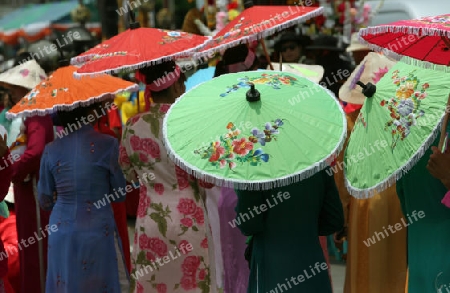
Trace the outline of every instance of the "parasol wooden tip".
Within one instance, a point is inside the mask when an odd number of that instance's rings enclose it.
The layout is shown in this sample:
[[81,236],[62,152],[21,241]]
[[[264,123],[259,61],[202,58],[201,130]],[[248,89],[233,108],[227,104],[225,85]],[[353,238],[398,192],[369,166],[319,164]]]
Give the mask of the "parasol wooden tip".
[[246,94],[246,100],[249,102],[256,102],[261,100],[260,92],[255,88],[255,84],[253,83],[249,83],[250,87],[251,87],[249,91]]
[[251,0],[246,0],[244,3],[244,9],[246,9],[250,8],[254,6],[254,2]]
[[360,81],[357,81],[356,84],[363,88],[362,94],[363,93],[367,98],[369,98],[373,97],[376,92],[376,86],[373,84],[369,82],[370,83],[365,84]]

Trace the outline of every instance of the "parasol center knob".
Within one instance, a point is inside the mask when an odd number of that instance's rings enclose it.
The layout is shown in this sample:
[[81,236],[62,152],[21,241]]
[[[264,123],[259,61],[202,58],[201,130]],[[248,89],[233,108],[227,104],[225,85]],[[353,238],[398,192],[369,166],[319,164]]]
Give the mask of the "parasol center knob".
[[260,92],[256,89],[254,84],[252,83],[250,83],[250,89],[246,94],[246,98],[248,102],[255,102],[260,101]]
[[373,84],[369,82],[370,83],[365,84],[360,81],[356,82],[356,84],[357,84],[363,88],[363,89],[362,93],[365,94],[363,95],[369,98],[373,97],[376,92],[376,86]]

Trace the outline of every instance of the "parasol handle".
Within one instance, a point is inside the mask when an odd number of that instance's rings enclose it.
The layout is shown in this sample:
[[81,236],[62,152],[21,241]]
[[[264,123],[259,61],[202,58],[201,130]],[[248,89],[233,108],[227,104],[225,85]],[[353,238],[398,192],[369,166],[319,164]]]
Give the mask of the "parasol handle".
[[264,39],[262,38],[261,37],[260,42],[261,44],[267,61],[269,65],[271,70],[274,70],[273,64],[271,62],[270,57],[267,50]]
[[59,47],[56,40],[54,40],[53,43],[54,44],[56,45],[58,53],[59,53],[61,61],[63,58],[64,60],[63,50],[62,52],[60,45]]
[[280,59],[279,62],[280,62],[279,67],[279,71],[282,71],[282,66],[283,60],[281,52],[279,58]]
[[139,22],[136,22],[135,15],[131,5],[129,4],[129,0],[125,0],[128,1],[128,5],[130,8],[129,15],[130,21],[129,25],[131,30],[132,29],[141,28]]
[[60,68],[62,67],[69,66],[71,61],[65,58],[62,50],[60,45],[57,42],[57,40],[54,40],[53,43],[55,45],[60,56],[58,62],[58,64]]
[[449,114],[450,104],[450,93],[449,96],[446,109],[445,110],[445,115],[443,119],[441,130],[439,145],[439,150],[442,150],[443,145],[445,140],[446,134],[447,131],[446,131],[448,123]]

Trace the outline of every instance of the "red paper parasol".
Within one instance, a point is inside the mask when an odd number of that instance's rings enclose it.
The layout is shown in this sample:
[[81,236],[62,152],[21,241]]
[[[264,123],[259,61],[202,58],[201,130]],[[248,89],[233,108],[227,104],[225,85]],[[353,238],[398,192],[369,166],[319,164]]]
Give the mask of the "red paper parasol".
[[247,43],[264,38],[291,26],[304,22],[310,19],[323,14],[323,7],[287,6],[253,6],[244,10],[241,14],[228,24],[220,31],[209,42],[200,52],[195,54],[196,57],[211,56],[211,54],[236,46],[242,43]]
[[116,73],[124,69],[133,70],[173,59],[192,56],[193,52],[201,48],[211,38],[203,36],[181,32],[150,28],[133,28],[132,28],[102,43],[90,50],[76,57],[72,58],[71,63],[76,64],[86,61],[75,73],[75,77],[79,77],[85,75],[93,75],[105,73]]
[[450,14],[436,16],[426,17],[411,20],[399,21],[388,24],[361,29],[359,33],[360,41],[376,51],[380,51],[392,58],[399,59],[402,57],[411,57],[410,61],[415,62],[413,59],[429,62],[421,65],[431,66],[430,63],[440,65],[450,66],[450,43],[447,38],[450,38]]

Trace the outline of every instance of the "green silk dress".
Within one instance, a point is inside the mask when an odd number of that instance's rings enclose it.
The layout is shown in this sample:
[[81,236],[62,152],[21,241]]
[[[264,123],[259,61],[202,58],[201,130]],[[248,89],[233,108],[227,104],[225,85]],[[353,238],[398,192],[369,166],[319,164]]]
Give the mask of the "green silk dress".
[[[450,246],[450,209],[444,206],[441,201],[447,190],[440,180],[433,177],[426,168],[427,163],[432,152],[428,150],[417,164],[397,182],[397,192],[405,218],[408,230],[408,260],[409,273],[408,282],[408,293],[445,293],[450,292],[450,256],[447,254]],[[432,145],[437,146],[439,137]],[[418,212],[423,212],[419,216]]]
[[343,210],[339,195],[333,177],[322,171],[307,179],[292,185],[267,191],[242,191],[236,190],[238,197],[236,224],[244,235],[253,236],[253,248],[250,267],[250,273],[248,293],[276,293],[288,291],[290,293],[310,292],[319,293],[328,293],[332,292],[327,266],[319,240],[319,236],[327,236],[342,229],[344,222]]

